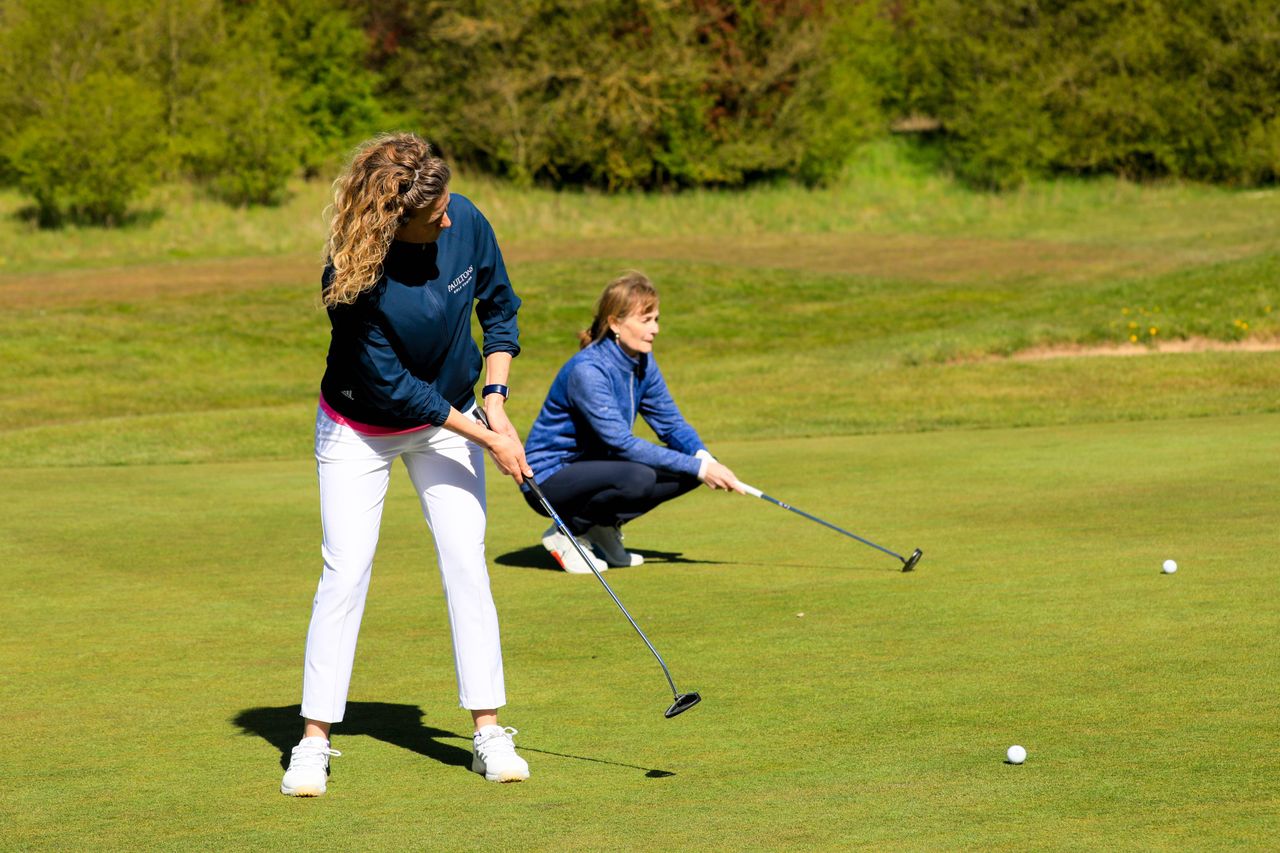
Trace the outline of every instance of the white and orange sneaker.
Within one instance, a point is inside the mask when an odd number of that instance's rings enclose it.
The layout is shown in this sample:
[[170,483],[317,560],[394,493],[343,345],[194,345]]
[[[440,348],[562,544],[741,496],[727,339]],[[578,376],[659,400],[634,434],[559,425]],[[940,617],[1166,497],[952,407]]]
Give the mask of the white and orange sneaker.
[[[553,524],[542,536],[541,540],[543,545],[563,570],[569,573],[590,574],[592,569],[584,560],[568,536],[560,532]],[[592,554],[591,543],[578,536],[577,540],[597,571],[607,571],[608,565]]]

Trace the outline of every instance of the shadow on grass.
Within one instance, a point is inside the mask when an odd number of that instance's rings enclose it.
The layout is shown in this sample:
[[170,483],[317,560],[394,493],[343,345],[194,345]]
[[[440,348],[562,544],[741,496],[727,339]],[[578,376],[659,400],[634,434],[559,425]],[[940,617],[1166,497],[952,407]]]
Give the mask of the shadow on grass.
[[[446,765],[470,768],[472,754],[470,749],[445,741],[460,741],[470,746],[471,736],[426,726],[422,722],[423,710],[415,705],[376,702],[349,702],[344,720],[335,733],[342,736],[366,735],[432,759]],[[299,704],[290,706],[253,708],[240,711],[232,721],[245,734],[261,737],[281,752],[281,769],[287,769],[292,749],[300,740],[302,724]],[[523,743],[518,748],[520,752],[535,753],[644,771],[647,778],[663,778],[674,776],[675,772],[598,758],[574,755],[539,749]]]
[[[366,735],[452,766],[470,767],[471,755],[470,750],[443,741],[460,739],[469,742],[468,737],[422,724],[423,711],[416,705],[375,702],[348,702],[344,721],[336,726],[336,734],[343,736]],[[278,707],[259,707],[242,711],[232,720],[243,732],[261,737],[281,751],[281,767],[287,769],[291,751],[301,738],[302,722],[299,705]]]
[[[499,565],[521,568],[539,569],[559,572],[560,570],[548,552],[540,546],[530,546],[517,550],[508,552],[493,558],[493,562]],[[683,557],[682,552],[672,552],[636,549],[629,549],[644,557],[646,564],[687,564],[726,565],[723,561],[709,560],[698,560]]]

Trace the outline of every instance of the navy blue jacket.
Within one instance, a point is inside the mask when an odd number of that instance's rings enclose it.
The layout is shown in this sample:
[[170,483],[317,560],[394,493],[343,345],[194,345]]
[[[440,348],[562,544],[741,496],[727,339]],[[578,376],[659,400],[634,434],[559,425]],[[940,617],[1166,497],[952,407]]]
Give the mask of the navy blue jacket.
[[[471,323],[473,303],[483,334],[484,357],[494,352],[519,353],[516,313],[521,303],[511,287],[493,230],[472,201],[453,193],[447,211],[452,224],[434,243],[420,244],[393,242],[383,262],[383,275],[374,287],[360,295],[354,303],[330,308],[331,340],[320,392],[335,411],[359,423],[394,428],[444,424],[451,406],[463,412],[475,403],[474,388],[482,368],[482,357],[473,340]],[[331,279],[332,267],[326,267],[321,287]]]
[[[652,353],[632,359],[612,339],[606,338],[581,349],[559,371],[525,442],[526,458],[539,484],[568,464],[583,460],[622,460],[638,462],[651,467],[696,476],[703,461],[693,455],[705,448],[695,429],[687,423],[674,402]],[[643,417],[659,439],[668,446],[663,447],[635,436],[632,430],[637,416]]]

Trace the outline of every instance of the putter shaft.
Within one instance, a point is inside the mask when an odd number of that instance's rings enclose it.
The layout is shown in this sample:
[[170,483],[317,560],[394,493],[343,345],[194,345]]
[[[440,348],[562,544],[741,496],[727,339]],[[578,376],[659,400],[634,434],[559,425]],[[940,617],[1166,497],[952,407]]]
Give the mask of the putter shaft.
[[592,556],[586,552],[577,539],[568,529],[532,478],[526,478],[527,483],[560,532],[567,536],[584,561],[659,663],[671,688],[673,695],[678,697],[679,694],[668,668],[661,656],[594,565]]
[[920,558],[919,548],[912,555],[910,560],[886,548],[824,520],[764,493],[759,489],[740,482],[743,489],[747,494],[765,500],[833,530],[898,559],[904,566],[904,571],[911,571]]
[[[525,478],[525,482],[530,488],[559,531],[568,538],[581,557],[660,665],[673,694],[673,703],[663,715],[668,718],[677,716],[700,702],[702,697],[695,691],[684,694],[679,693],[667,665],[657,650],[644,633],[594,565],[592,556],[586,552],[577,538],[568,529],[532,477]],[[474,417],[486,428],[490,428],[487,417],[482,409],[478,408],[474,410]]]

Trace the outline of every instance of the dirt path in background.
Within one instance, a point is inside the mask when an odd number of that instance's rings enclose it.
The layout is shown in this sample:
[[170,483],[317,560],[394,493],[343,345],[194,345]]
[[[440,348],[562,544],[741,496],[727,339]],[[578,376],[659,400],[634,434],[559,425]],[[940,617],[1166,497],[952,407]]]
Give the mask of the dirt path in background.
[[1123,344],[1090,346],[1076,345],[1067,345],[1040,347],[1023,350],[1006,357],[993,356],[980,361],[1037,361],[1060,358],[1099,357],[1127,357],[1169,353],[1222,352],[1280,352],[1280,340],[1246,340],[1230,342],[1219,341],[1203,338],[1164,341],[1153,347],[1140,344]]
[[75,305],[137,302],[155,298],[196,296],[202,294],[252,290],[292,282],[314,281],[317,292],[319,287],[319,265],[314,258],[284,257],[269,257],[203,261],[178,261],[144,266],[111,268],[98,270],[74,270],[34,275],[0,276],[0,305],[5,308],[66,307]]
[[[1253,247],[1208,251],[1150,246],[1112,247],[1070,243],[899,235],[841,234],[795,235],[778,234],[737,238],[690,237],[679,239],[607,239],[513,244],[503,250],[509,264],[606,259],[637,265],[656,260],[802,270],[817,273],[850,274],[921,281],[990,283],[1032,277],[1066,281],[1160,273],[1196,264],[1247,256]],[[125,302],[259,288],[291,283],[318,288],[319,261],[310,255],[168,262],[142,266],[64,271],[35,275],[0,275],[0,306],[8,309]]]

